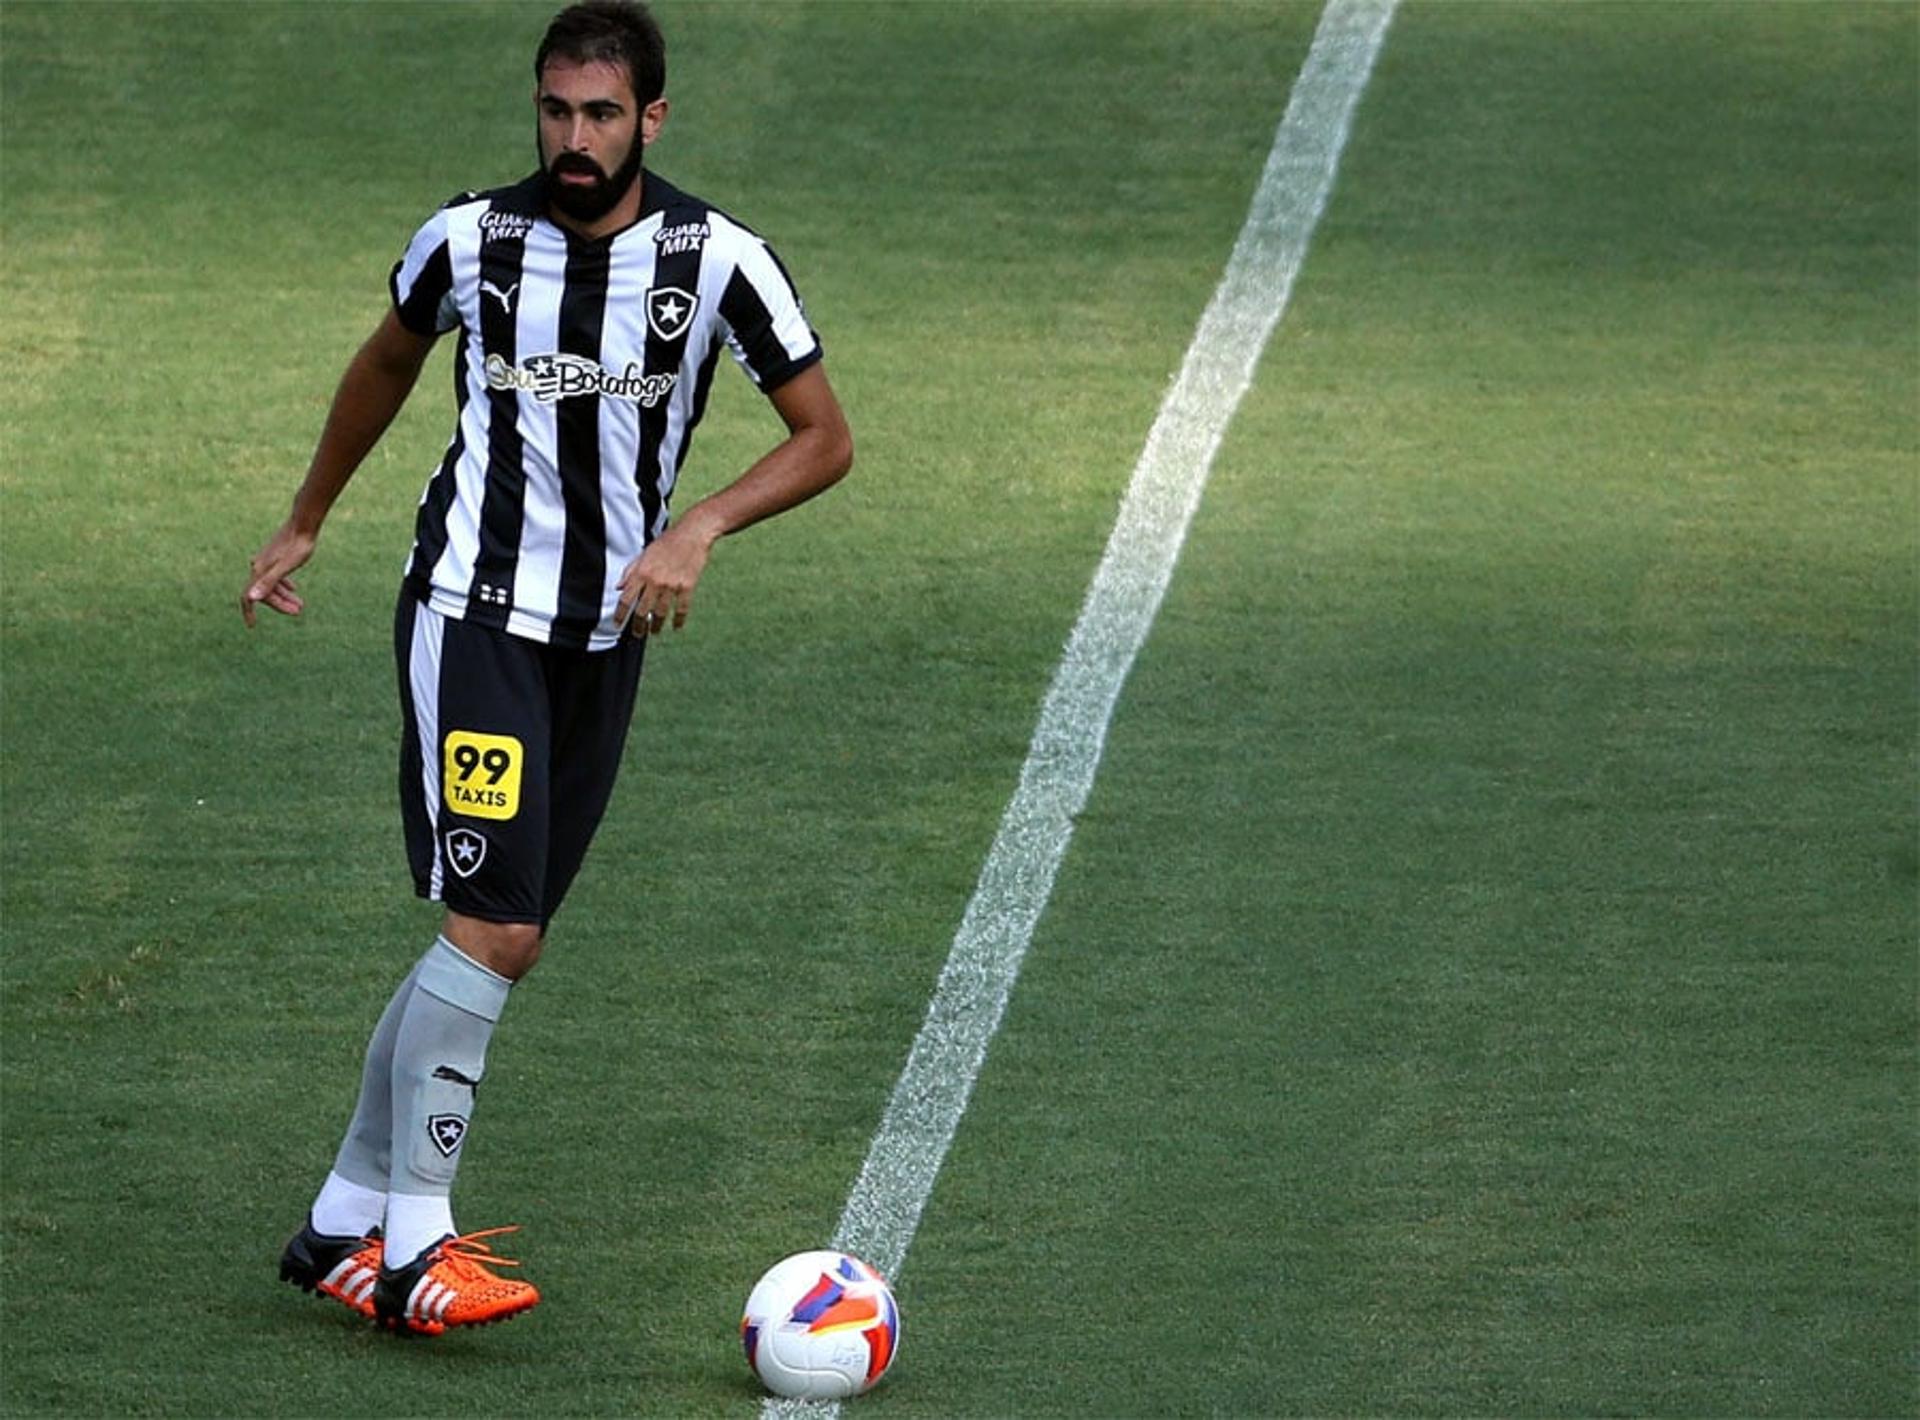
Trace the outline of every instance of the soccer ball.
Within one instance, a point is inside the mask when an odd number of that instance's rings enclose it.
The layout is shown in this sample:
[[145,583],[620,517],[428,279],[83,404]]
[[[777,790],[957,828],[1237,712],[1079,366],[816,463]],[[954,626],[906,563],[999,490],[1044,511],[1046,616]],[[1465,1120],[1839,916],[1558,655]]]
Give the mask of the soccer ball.
[[740,1327],[748,1363],[768,1389],[781,1396],[811,1400],[843,1399],[868,1391],[884,1376],[897,1352],[900,1336],[899,1310],[887,1283],[868,1264],[837,1250],[814,1250],[788,1256],[768,1270],[750,1292]]

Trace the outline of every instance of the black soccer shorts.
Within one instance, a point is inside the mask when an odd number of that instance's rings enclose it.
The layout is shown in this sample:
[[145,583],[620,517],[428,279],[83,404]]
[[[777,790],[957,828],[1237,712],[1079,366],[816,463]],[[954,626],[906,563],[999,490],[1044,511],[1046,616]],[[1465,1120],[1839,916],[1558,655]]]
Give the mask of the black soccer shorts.
[[395,649],[403,720],[399,794],[409,862],[418,894],[466,915],[493,922],[548,925],[573,881],[611,796],[628,730],[644,656],[645,641],[630,637],[605,652],[561,649],[442,616],[403,590],[395,615]]

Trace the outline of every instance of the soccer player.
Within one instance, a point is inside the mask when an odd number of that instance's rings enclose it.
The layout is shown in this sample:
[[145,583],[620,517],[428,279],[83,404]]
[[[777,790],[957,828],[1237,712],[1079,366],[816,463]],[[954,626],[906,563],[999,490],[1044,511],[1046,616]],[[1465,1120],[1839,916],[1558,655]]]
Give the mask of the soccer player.
[[[291,575],[309,560],[329,509],[402,406],[437,338],[453,336],[456,428],[422,498],[394,625],[402,719],[401,812],[416,892],[445,906],[439,935],[397,989],[371,1033],[357,1103],[332,1168],[281,1259],[281,1276],[400,1331],[428,1334],[517,1315],[540,1299],[483,1240],[508,1228],[459,1234],[449,1200],[492,1033],[515,983],[530,970],[610,798],[649,636],[684,627],[715,541],[821,493],[851,466],[851,435],[786,269],[756,233],[648,170],[643,158],[666,122],[664,45],[654,18],[630,0],[587,0],[554,16],[534,59],[539,170],[513,186],[455,197],[419,228],[390,277],[392,308],[346,368],[289,517],[254,558],[240,607],[250,628],[260,605],[293,616],[303,607]],[[735,480],[668,521],[668,502],[725,348],[785,422],[786,436]]]

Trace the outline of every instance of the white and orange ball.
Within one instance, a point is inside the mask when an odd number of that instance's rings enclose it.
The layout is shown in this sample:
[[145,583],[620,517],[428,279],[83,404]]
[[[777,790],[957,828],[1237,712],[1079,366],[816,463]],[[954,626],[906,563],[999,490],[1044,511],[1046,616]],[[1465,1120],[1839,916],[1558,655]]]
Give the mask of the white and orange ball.
[[748,1363],[770,1391],[784,1397],[812,1400],[844,1399],[869,1391],[886,1373],[898,1352],[901,1316],[890,1288],[874,1269],[858,1259],[836,1250],[814,1250],[788,1256],[764,1273],[748,1297],[740,1329]]

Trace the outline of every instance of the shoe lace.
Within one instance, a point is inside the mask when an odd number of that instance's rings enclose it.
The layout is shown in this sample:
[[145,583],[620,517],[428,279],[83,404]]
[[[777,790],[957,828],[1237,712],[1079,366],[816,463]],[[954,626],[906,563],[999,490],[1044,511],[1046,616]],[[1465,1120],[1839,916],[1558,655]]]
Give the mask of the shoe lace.
[[439,1265],[446,1266],[461,1280],[476,1281],[488,1278],[487,1267],[519,1267],[520,1260],[500,1257],[482,1239],[519,1230],[517,1225],[508,1225],[449,1238],[440,1244]]

